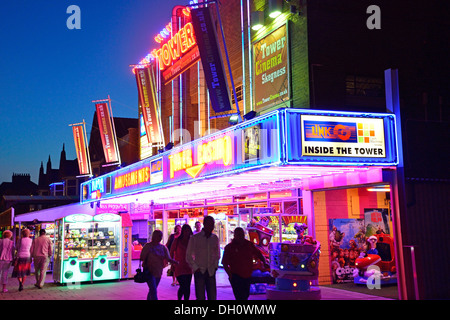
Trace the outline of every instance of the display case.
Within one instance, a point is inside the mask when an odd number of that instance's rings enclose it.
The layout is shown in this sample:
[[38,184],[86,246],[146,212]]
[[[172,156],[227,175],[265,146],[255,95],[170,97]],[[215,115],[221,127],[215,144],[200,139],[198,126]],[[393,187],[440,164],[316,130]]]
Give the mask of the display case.
[[106,213],[93,216],[82,214],[75,214],[56,221],[54,265],[54,281],[60,283],[67,283],[93,281],[103,280],[120,279],[121,253],[121,218],[119,215]]

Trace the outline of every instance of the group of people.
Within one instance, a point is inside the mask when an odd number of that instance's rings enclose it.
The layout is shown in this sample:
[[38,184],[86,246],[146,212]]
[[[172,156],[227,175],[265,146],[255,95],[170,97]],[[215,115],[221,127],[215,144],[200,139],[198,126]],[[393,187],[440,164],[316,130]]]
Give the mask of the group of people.
[[[215,222],[213,216],[206,216],[203,221],[203,229],[200,222],[196,221],[194,233],[188,223],[181,226],[176,226],[174,231],[166,245],[160,243],[163,237],[162,233],[159,229],[153,232],[151,241],[142,248],[140,259],[143,263],[143,271],[146,275],[149,290],[147,300],[158,300],[157,289],[167,262],[171,263],[171,268],[174,277],[172,285],[179,285],[177,296],[178,300],[189,300],[192,275],[194,279],[195,295],[197,300],[217,300],[216,275],[220,258],[220,249],[218,236],[213,233]],[[267,266],[265,258],[252,242],[245,239],[245,230],[239,227],[234,230],[234,239],[225,247],[222,264],[229,277],[235,298],[239,300],[248,300],[250,292],[250,285],[253,268],[253,257],[259,258]]]
[[19,283],[19,291],[23,290],[25,281],[31,272],[31,262],[33,261],[34,265],[36,282],[34,286],[40,289],[44,287],[46,273],[52,254],[52,244],[50,238],[47,237],[45,229],[40,229],[39,236],[35,239],[30,238],[30,229],[23,229],[21,232],[21,237],[15,244],[12,239],[13,233],[9,230],[4,231],[0,243],[0,277],[2,284],[2,293],[8,292],[7,286],[8,282],[8,275],[11,264],[14,266],[11,278],[17,278]]

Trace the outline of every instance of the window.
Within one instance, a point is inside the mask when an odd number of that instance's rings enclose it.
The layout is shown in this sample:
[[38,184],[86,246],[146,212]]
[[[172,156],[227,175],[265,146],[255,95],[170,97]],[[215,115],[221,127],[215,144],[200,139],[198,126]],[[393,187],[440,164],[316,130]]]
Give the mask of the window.
[[[243,84],[236,86],[236,94],[238,102],[242,100],[243,98]],[[235,98],[234,93],[231,87],[232,104],[235,104]]]
[[384,83],[382,79],[378,78],[359,76],[354,75],[350,75],[346,77],[346,94],[349,96],[355,96],[378,97],[383,97],[384,93]]

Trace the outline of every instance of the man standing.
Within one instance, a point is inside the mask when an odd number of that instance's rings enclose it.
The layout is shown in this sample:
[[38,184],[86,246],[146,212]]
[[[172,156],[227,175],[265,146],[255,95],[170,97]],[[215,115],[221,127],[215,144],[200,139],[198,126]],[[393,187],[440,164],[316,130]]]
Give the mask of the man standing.
[[35,286],[40,289],[44,286],[47,269],[52,255],[52,243],[49,237],[47,237],[45,229],[41,229],[39,233],[41,235],[36,239],[35,239],[32,245],[31,252],[34,259],[34,264],[36,281]]
[[253,259],[257,258],[261,260],[266,268],[269,268],[265,259],[261,252],[257,249],[251,241],[245,239],[245,233],[242,227],[237,227],[234,231],[234,239],[225,247],[222,262],[223,266],[229,277],[229,279],[236,300],[248,300],[250,293],[251,277],[253,270]]
[[201,223],[200,221],[196,221],[194,227],[193,235],[194,234],[200,233],[202,228],[201,227]]
[[205,289],[208,300],[216,300],[217,298],[216,280],[215,275],[220,257],[219,238],[213,233],[215,222],[214,218],[210,216],[205,216],[203,223],[203,227],[202,231],[192,236],[187,247],[186,260],[194,272],[194,279],[196,298],[198,300],[205,300]]

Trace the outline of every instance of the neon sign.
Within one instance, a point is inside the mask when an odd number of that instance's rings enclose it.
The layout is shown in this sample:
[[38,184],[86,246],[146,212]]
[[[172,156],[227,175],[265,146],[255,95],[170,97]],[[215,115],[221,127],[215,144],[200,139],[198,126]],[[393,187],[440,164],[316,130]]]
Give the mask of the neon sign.
[[114,189],[119,189],[136,185],[150,181],[150,169],[147,165],[145,167],[132,171],[119,176],[115,177],[114,182]]
[[232,141],[231,137],[227,135],[198,145],[196,154],[197,156],[197,164],[193,165],[193,153],[192,149],[187,149],[171,155],[169,156],[170,166],[170,179],[174,178],[175,172],[183,170],[193,178],[197,176],[204,167],[207,164],[218,161],[225,166],[229,166],[233,163]]
[[193,24],[189,22],[184,25],[174,36],[165,43],[162,46],[159,50],[154,50],[153,53],[159,61],[160,70],[164,70],[171,65],[173,61],[177,60],[183,54],[196,45],[196,42],[194,34]]

